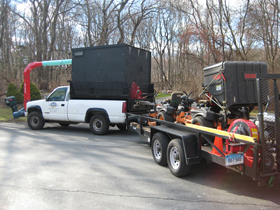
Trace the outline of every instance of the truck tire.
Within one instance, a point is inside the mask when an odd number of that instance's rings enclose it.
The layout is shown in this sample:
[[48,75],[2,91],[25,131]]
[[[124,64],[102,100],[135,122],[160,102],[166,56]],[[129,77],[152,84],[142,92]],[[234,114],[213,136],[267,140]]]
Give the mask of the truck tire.
[[43,128],[45,124],[45,121],[41,113],[37,111],[35,111],[28,114],[27,122],[29,127],[33,130],[39,130]]
[[152,141],[151,148],[153,157],[156,163],[162,166],[166,166],[167,164],[167,149],[169,141],[169,138],[163,133],[158,132],[153,136]]
[[107,133],[109,129],[109,125],[108,121],[104,115],[100,114],[96,114],[91,117],[90,124],[90,128],[93,133],[93,134],[98,135],[103,135]]
[[172,174],[177,177],[181,177],[185,176],[190,172],[191,166],[186,164],[186,162],[183,148],[183,144],[181,140],[179,139],[174,139],[168,144],[167,151],[167,160],[168,166]]
[[[207,120],[201,116],[197,116],[193,119],[192,124],[208,127],[211,128],[214,128],[214,125],[212,121]],[[206,135],[210,141],[214,142],[214,138],[216,137],[210,135]],[[203,137],[201,137],[201,144],[203,145],[207,143],[207,140]]]
[[165,112],[162,111],[158,113],[158,118],[157,116],[158,119],[170,122],[171,122],[175,121],[173,120],[173,116],[169,114],[168,114]]
[[127,124],[117,124],[118,129],[122,131],[126,131],[127,130],[126,125]]

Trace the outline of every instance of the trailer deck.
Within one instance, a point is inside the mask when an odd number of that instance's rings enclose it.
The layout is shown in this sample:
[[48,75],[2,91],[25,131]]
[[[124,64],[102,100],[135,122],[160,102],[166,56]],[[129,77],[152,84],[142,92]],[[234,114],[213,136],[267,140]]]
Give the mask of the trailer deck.
[[[238,155],[244,157],[245,152],[241,152],[234,154],[225,154],[226,146],[224,142],[222,151],[216,147],[215,143],[213,143],[209,140],[209,145],[201,145],[198,141],[197,147],[187,142],[185,136],[189,137],[189,134],[195,135],[198,138],[195,140],[199,141],[201,134],[207,139],[207,135],[211,135],[225,139],[229,139],[229,137],[234,135],[228,132],[197,125],[189,124],[185,125],[177,124],[152,118],[143,116],[139,116],[141,122],[144,120],[156,121],[157,125],[155,126],[143,125],[142,123],[138,123],[134,122],[130,123],[129,129],[138,133],[140,138],[148,143],[152,148],[152,139],[155,133],[161,132],[165,133],[169,136],[171,140],[175,138],[181,138],[183,143],[183,147],[185,152],[185,158],[188,165],[199,164],[202,159],[218,164],[225,167],[229,170],[232,170],[244,175],[251,177],[258,182],[259,186],[267,185],[271,178],[273,176],[273,183],[280,183],[280,178],[279,174],[275,175],[268,176],[261,176],[259,173],[259,164],[255,161],[252,167],[244,166],[244,158],[242,163],[238,164],[228,165],[226,159],[231,157],[236,158],[233,156]],[[247,147],[245,150],[251,149],[255,151],[259,151],[260,145],[255,137],[246,136],[238,134],[234,134],[235,141],[239,141],[239,145]],[[190,150],[190,148],[185,148],[191,145],[192,150],[196,150],[194,153],[195,155],[188,156],[186,153]],[[258,152],[254,152],[254,156],[258,157],[260,155]],[[218,152],[212,152],[214,147]]]

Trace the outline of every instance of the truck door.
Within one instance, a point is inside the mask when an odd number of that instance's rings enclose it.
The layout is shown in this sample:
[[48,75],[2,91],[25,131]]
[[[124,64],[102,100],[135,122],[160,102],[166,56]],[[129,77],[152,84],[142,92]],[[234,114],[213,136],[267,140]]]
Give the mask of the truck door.
[[67,121],[67,112],[68,98],[66,94],[68,88],[66,87],[60,87],[62,88],[57,88],[46,100],[46,101],[43,106],[43,115],[44,119],[48,120],[61,121]]

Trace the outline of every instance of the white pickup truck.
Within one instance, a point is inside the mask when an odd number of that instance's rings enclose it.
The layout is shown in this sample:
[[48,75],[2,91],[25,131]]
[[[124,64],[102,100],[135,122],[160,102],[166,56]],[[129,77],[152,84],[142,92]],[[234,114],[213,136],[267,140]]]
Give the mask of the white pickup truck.
[[46,99],[39,100],[33,101],[28,102],[26,106],[26,112],[28,125],[31,129],[36,130],[42,129],[46,122],[56,122],[63,126],[67,126],[71,124],[85,123],[89,123],[90,128],[93,133],[98,135],[102,135],[107,133],[110,126],[118,125],[116,126],[121,130],[126,130],[126,112],[127,106],[126,101],[122,100],[108,100],[80,99],[70,99],[70,86],[60,86],[53,90]]

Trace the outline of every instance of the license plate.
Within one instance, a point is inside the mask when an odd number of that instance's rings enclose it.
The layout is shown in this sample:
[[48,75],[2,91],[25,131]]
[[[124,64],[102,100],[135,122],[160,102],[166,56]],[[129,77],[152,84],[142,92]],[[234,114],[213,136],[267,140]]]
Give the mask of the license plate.
[[242,153],[237,153],[239,154],[234,154],[225,156],[225,166],[229,166],[243,164],[244,162],[244,154]]

